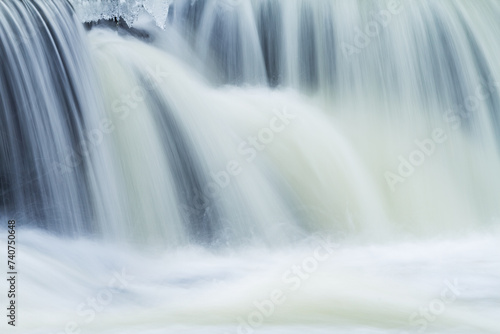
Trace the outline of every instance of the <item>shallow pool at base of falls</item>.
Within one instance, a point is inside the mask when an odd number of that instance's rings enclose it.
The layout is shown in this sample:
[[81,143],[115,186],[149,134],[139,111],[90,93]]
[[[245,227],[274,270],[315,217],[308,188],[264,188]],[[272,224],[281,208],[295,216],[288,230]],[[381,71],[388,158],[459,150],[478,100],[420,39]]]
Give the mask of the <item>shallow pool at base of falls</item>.
[[[272,250],[260,247],[216,251],[193,247],[160,252],[152,249],[113,245],[81,239],[77,240],[63,239],[35,231],[21,229],[18,262],[18,329],[25,333],[195,333],[301,333],[309,333],[409,333],[421,331],[431,333],[494,333],[499,327],[493,321],[500,308],[500,271],[498,234],[476,235],[463,238],[397,242],[375,245],[364,245],[347,240],[333,241],[318,236],[290,249],[285,248]],[[1,282],[2,292],[7,283]]]

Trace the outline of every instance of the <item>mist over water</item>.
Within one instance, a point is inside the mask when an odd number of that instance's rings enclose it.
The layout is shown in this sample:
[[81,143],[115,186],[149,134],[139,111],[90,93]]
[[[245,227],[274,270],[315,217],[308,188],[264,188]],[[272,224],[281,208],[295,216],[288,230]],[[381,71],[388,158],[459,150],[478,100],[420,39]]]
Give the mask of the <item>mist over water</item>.
[[[90,1],[0,1],[0,219],[18,222],[18,328],[0,324],[11,333],[200,333],[498,333],[500,328],[494,320],[500,308],[499,279],[500,156],[499,149],[500,76],[499,5],[495,0],[474,1],[199,0],[102,2]],[[7,249],[7,234],[2,228],[0,247]]]

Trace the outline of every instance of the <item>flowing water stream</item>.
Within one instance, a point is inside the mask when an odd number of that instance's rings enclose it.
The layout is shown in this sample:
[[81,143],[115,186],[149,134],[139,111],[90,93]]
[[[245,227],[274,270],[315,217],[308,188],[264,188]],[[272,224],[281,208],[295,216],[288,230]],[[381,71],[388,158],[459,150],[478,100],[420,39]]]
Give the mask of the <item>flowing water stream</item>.
[[[500,127],[500,3],[495,0],[387,0],[136,0],[132,1],[52,0],[0,0],[0,220],[16,219],[18,282],[16,329],[3,320],[0,327],[9,333],[382,333],[499,333],[500,291],[500,157],[499,153]],[[1,257],[7,257],[7,229],[0,230]],[[0,289],[9,290],[5,280]]]

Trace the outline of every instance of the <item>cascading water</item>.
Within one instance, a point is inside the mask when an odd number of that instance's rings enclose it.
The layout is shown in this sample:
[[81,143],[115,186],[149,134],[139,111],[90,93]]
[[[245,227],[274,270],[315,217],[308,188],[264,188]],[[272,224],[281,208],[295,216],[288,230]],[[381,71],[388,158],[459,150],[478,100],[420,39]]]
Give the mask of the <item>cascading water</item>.
[[[3,320],[1,328],[24,333],[254,333],[343,332],[370,333],[498,333],[500,328],[493,318],[499,311],[498,220],[500,216],[499,94],[500,4],[493,0],[476,1],[218,0],[133,1],[53,0],[0,0],[0,219],[16,219],[18,226],[18,315],[16,329]],[[7,235],[2,228],[0,247],[7,249]]]

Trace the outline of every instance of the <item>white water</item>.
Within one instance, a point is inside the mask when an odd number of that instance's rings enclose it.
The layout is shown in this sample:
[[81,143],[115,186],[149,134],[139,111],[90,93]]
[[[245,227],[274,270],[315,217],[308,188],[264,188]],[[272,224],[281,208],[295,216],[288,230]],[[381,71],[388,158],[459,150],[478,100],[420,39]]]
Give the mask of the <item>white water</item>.
[[[497,317],[499,293],[498,233],[492,236],[473,235],[468,237],[417,242],[411,241],[369,246],[342,241],[332,254],[296,286],[296,282],[285,282],[283,276],[295,265],[301,266],[304,260],[312,257],[318,244],[313,238],[309,244],[304,242],[272,251],[260,247],[256,248],[211,252],[194,246],[166,252],[151,248],[140,251],[85,240],[69,241],[23,229],[20,264],[19,329],[22,333],[61,333],[68,324],[75,322],[82,333],[239,333],[238,317],[247,320],[257,309],[254,303],[268,300],[275,289],[282,289],[285,300],[282,304],[277,304],[273,313],[265,318],[265,324],[254,332],[273,333],[299,333],[305,331],[313,333],[413,333],[422,327],[423,315],[410,319],[411,315],[423,308],[429,310],[447,287],[446,282],[457,283],[459,293],[456,300],[446,304],[443,313],[430,313],[433,321],[426,321],[426,333],[495,333],[498,329]],[[108,288],[115,274],[124,272],[128,278],[126,287]],[[92,316],[89,298],[103,298]],[[288,274],[288,278],[297,280],[299,276]]]
[[[85,33],[67,13],[48,19],[72,32],[54,51],[43,51],[51,42],[37,44],[23,43],[6,56],[11,65],[24,48],[33,54],[22,59],[19,74],[38,69],[48,78],[1,74],[5,83],[17,88],[17,96],[2,108],[4,150],[0,154],[16,163],[1,166],[3,175],[19,175],[18,188],[2,181],[2,217],[17,219],[26,226],[19,229],[19,331],[26,333],[55,333],[80,330],[84,333],[301,333],[403,333],[421,330],[431,333],[497,333],[500,329],[494,319],[500,309],[498,228],[500,188],[498,144],[499,80],[498,6],[497,2],[405,1],[391,21],[356,54],[346,54],[346,44],[355,45],[356,29],[371,23],[370,13],[388,9],[386,2],[324,1],[208,1],[204,2],[176,1],[165,26],[164,20],[142,16],[134,22],[135,32],[99,24]],[[256,311],[254,304],[268,298],[275,288],[284,291],[286,301],[275,307],[261,328],[240,327],[239,318],[246,319]],[[414,141],[425,142],[438,138],[420,165],[392,186],[387,181],[387,172],[398,173],[399,156],[407,159],[420,147]],[[53,163],[66,160],[65,148],[83,140],[90,151],[77,166],[58,165],[57,174],[44,175]],[[78,93],[82,117],[68,104],[57,103],[63,97],[72,96],[70,90],[59,93],[50,83],[63,71]],[[35,127],[27,153],[15,144],[11,114],[27,115],[21,129]],[[68,60],[59,61],[52,72],[32,61],[43,56],[48,65],[52,54],[67,56],[73,45],[83,49],[70,56],[72,73],[61,70]],[[294,291],[288,271],[293,264],[307,266],[308,261],[319,263]],[[417,313],[438,305],[450,282],[458,286],[456,298],[425,320]],[[102,293],[113,297],[93,318],[78,306]],[[21,107],[23,101],[34,103],[48,115],[49,130]],[[335,236],[336,247],[320,262],[315,252],[328,235]],[[109,279],[122,270],[133,276],[126,287],[108,289]],[[40,84],[49,88],[42,101],[30,95]],[[64,127],[65,111],[80,121],[71,129]],[[26,183],[24,173],[34,169],[36,184]],[[40,155],[52,163],[33,163],[29,154]],[[461,114],[456,104],[477,103]],[[265,138],[251,150],[250,136]],[[33,199],[17,189],[32,189]],[[5,32],[6,45],[10,46],[12,32]],[[214,175],[222,175],[220,188],[214,181]],[[12,95],[2,86],[3,100]],[[6,235],[1,236],[0,248],[5,249]],[[91,132],[99,138],[94,144],[88,137]],[[214,187],[215,195],[206,195],[207,187]],[[10,26],[22,27],[19,17]]]

